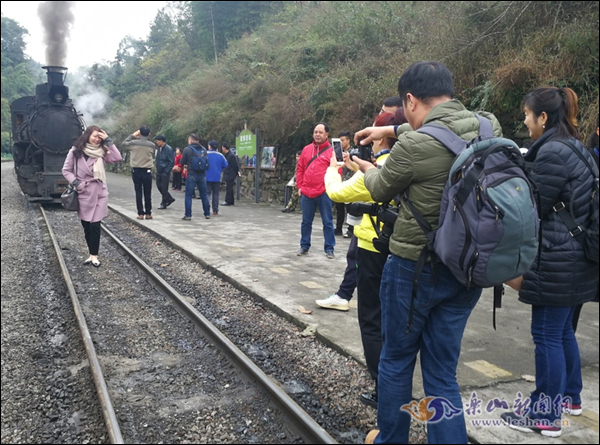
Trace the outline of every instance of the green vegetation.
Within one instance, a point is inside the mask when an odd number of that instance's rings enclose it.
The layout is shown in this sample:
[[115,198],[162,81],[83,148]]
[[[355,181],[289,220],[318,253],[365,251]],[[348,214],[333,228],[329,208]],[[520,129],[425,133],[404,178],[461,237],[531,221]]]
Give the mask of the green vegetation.
[[[250,129],[260,128],[263,143],[280,145],[284,160],[309,141],[314,122],[328,121],[333,135],[342,130],[355,131],[371,123],[384,98],[395,95],[398,75],[410,64],[419,60],[441,60],[454,72],[457,97],[471,109],[484,109],[496,113],[509,137],[523,138],[521,100],[528,91],[540,85],[571,86],[580,97],[582,131],[588,134],[599,113],[598,106],[598,2],[447,1],[443,2],[298,2],[276,1],[238,2],[199,1],[195,2],[173,2],[156,16],[147,41],[124,39],[113,64],[92,66],[88,71],[89,80],[108,91],[113,100],[112,109],[107,111],[107,125],[117,142],[143,123],[166,135],[173,146],[182,145],[191,131],[205,138],[231,142],[246,122]],[[3,17],[3,92],[4,97],[4,21]]]
[[3,159],[6,153],[12,153],[10,138],[11,127],[10,104],[11,101],[23,95],[30,95],[34,90],[35,84],[31,73],[30,62],[28,62],[23,51],[25,46],[23,37],[28,32],[14,20],[1,16],[1,107],[1,150]]

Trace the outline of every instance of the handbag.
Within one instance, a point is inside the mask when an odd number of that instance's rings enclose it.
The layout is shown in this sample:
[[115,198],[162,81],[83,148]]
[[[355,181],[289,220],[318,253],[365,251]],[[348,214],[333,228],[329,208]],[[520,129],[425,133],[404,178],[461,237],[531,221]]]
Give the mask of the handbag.
[[[69,184],[65,190],[61,195],[61,203],[64,209],[71,211],[78,211],[79,209],[78,193],[76,187],[70,184]],[[75,159],[75,177],[77,177],[77,159]]]
[[172,168],[172,171],[178,173],[182,171],[182,168],[180,166],[176,165]]
[[64,209],[71,211],[78,211],[79,209],[78,193],[75,187],[68,185],[64,192],[61,195],[61,203]]

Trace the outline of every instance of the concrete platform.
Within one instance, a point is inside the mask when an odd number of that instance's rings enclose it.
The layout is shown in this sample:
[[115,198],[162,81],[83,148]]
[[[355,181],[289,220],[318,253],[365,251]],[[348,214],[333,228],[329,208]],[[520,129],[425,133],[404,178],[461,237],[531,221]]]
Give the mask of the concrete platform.
[[[336,236],[336,259],[326,259],[323,248],[322,226],[318,214],[313,225],[312,246],[308,255],[299,257],[295,253],[299,248],[301,216],[299,212],[288,214],[281,213],[281,207],[241,200],[233,206],[219,208],[219,215],[207,220],[203,217],[201,200],[193,200],[192,221],[181,221],[184,214],[184,192],[170,192],[177,199],[167,210],[159,210],[160,196],[153,183],[153,220],[137,220],[134,189],[131,177],[108,173],[109,205],[114,210],[188,252],[211,270],[239,288],[262,300],[286,318],[301,326],[314,328],[319,339],[334,348],[365,363],[359,332],[355,298],[348,312],[320,309],[314,301],[327,297],[338,289],[346,264],[345,256],[350,240]],[[466,409],[472,400],[480,400],[484,408],[481,413],[466,411],[467,428],[473,443],[599,443],[598,417],[599,409],[598,389],[599,385],[599,313],[597,304],[589,303],[584,306],[577,334],[582,359],[584,386],[582,395],[584,412],[580,417],[564,416],[568,423],[559,439],[551,439],[533,434],[520,433],[503,426],[494,425],[500,418],[501,409],[485,410],[487,403],[493,399],[506,400],[511,408],[519,392],[527,397],[534,387],[534,347],[530,333],[531,307],[518,302],[516,293],[508,288],[502,309],[497,310],[497,332],[492,329],[492,293],[486,289],[469,320],[464,337],[457,375]],[[418,368],[415,373],[413,395],[420,397],[424,396]],[[313,313],[302,313],[300,307]]]

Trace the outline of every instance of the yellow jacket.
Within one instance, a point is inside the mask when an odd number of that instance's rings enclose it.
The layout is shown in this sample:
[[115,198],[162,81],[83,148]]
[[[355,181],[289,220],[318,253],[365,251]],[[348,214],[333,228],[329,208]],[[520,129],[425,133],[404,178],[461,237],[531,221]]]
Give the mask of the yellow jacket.
[[[359,202],[371,203],[375,202],[366,188],[364,182],[364,174],[358,170],[351,178],[343,182],[339,172],[338,167],[329,167],[326,172],[325,177],[325,184],[326,192],[332,201],[340,203]],[[374,252],[379,252],[373,245],[372,239],[377,238],[377,233],[369,216],[370,215],[364,214],[361,224],[354,226],[354,234],[358,240],[358,247]],[[386,153],[377,158],[377,165],[382,166],[390,153]],[[376,218],[374,215],[373,219],[375,222]],[[383,225],[381,223],[379,230]]]

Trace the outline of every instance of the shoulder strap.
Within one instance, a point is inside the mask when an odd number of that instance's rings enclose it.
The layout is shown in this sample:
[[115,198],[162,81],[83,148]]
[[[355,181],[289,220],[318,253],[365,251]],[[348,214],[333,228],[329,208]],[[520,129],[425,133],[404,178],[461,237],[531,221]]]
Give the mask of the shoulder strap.
[[593,163],[590,163],[576,146],[571,142],[565,139],[559,139],[559,141],[570,148],[582,161],[588,168],[592,173],[595,178],[598,178],[599,174],[598,169]]
[[327,150],[331,148],[332,148],[330,144],[329,146],[325,148],[320,151],[307,163],[306,168],[308,168],[308,166],[322,154]]
[[[435,139],[457,156],[463,151],[468,141],[462,139],[448,128],[435,123],[429,123],[419,128],[417,132],[427,134]],[[479,122],[479,139],[486,139],[494,136],[492,124],[490,120],[474,113]]]

